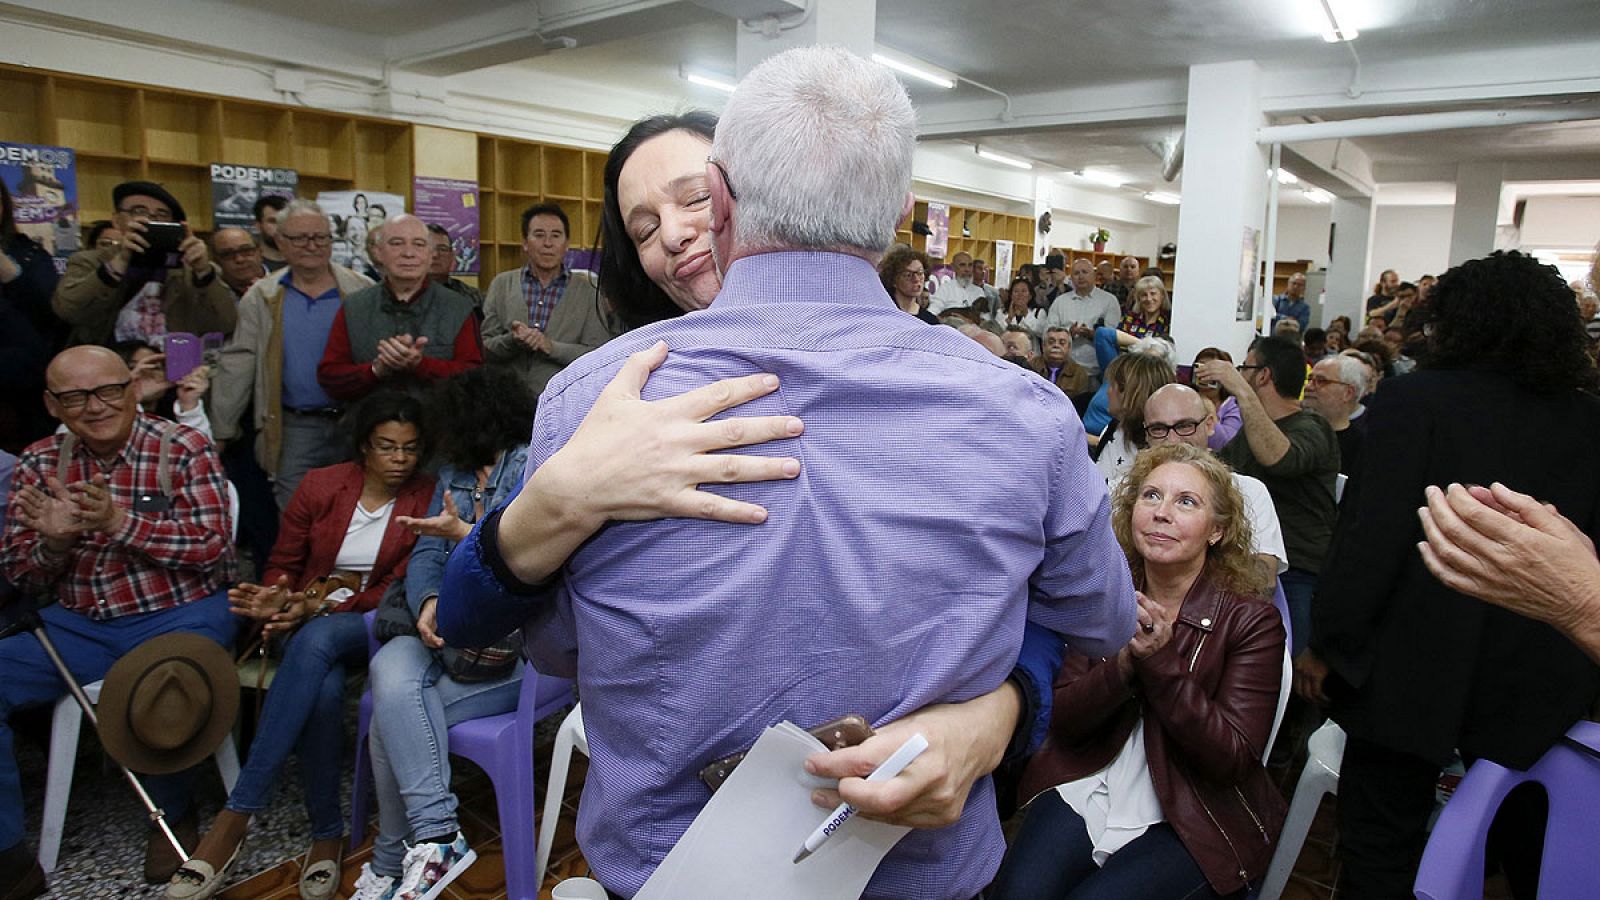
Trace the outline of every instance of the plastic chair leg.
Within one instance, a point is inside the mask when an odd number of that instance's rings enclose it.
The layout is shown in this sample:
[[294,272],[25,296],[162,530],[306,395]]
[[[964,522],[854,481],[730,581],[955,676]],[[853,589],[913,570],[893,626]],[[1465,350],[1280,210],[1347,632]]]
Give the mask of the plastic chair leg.
[[534,868],[535,884],[542,885],[547,870],[566,785],[571,758],[576,742],[576,730],[581,720],[581,705],[570,712],[558,731],[554,744],[543,812],[538,829],[538,842]]
[[53,711],[51,737],[48,757],[47,780],[39,844],[38,860],[46,873],[52,872],[57,865],[68,800],[75,767],[75,760],[83,715],[74,699],[69,695],[58,700]]
[[1258,894],[1259,900],[1277,900],[1283,891],[1300,853],[1324,795],[1337,794],[1338,778],[1336,773],[1342,758],[1326,759],[1317,754],[1319,741],[1312,744],[1313,751],[1297,784],[1281,834],[1270,865]]
[[532,746],[501,746],[499,750],[494,782],[498,809],[508,900],[538,900],[541,876],[535,873],[535,797],[532,770]]

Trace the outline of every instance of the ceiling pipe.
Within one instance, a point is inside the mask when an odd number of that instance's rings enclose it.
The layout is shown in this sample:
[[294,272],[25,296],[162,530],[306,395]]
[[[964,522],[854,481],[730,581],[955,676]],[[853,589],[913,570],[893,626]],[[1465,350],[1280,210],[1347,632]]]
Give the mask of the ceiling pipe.
[[1185,149],[1185,132],[1180,132],[1174,142],[1166,148],[1163,158],[1161,177],[1168,182],[1173,182],[1182,171]]
[[1362,118],[1321,122],[1264,126],[1256,131],[1256,142],[1263,145],[1309,141],[1406,134],[1447,130],[1600,119],[1600,110],[1588,106],[1576,107],[1562,109],[1527,109],[1471,110]]

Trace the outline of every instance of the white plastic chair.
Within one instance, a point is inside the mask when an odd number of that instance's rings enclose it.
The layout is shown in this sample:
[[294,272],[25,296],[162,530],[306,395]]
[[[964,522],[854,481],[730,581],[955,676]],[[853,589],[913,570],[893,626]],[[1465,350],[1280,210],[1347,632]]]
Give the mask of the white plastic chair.
[[[52,872],[57,864],[74,769],[83,714],[71,694],[59,699],[54,708],[47,771],[47,781],[39,843],[38,861],[46,873]],[[233,737],[228,735],[213,755],[226,790],[231,793],[239,774],[240,768]],[[103,682],[97,681],[84,686],[84,692],[91,702],[97,703]]]
[[1273,858],[1258,895],[1258,900],[1278,900],[1287,883],[1324,795],[1337,793],[1341,762],[1347,736],[1338,725],[1329,720],[1310,736],[1308,743],[1309,758],[1297,784]]
[[1343,473],[1336,474],[1335,497],[1336,505],[1342,502],[1342,499],[1348,479],[1347,475]]
[[1262,761],[1266,765],[1284,718],[1288,701],[1292,691],[1293,667],[1289,649],[1286,645],[1285,650],[1281,676],[1280,693],[1271,730],[1265,746]]
[[569,713],[558,730],[553,749],[544,808],[539,824],[535,866],[535,885],[543,885],[551,853],[573,750],[588,755],[588,746],[579,703]]

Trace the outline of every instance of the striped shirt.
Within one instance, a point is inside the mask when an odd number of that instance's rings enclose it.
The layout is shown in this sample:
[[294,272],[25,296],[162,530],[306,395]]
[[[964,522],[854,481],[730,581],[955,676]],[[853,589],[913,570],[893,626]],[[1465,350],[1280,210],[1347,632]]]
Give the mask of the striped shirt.
[[[200,432],[139,412],[128,441],[116,455],[102,461],[79,440],[66,467],[65,484],[88,481],[97,474],[106,478],[114,503],[125,512],[123,524],[115,533],[90,533],[79,537],[64,553],[51,550],[37,532],[23,526],[17,516],[8,516],[0,543],[0,568],[12,582],[25,591],[51,594],[64,606],[97,621],[172,608],[209,596],[234,579],[235,562],[230,540],[229,495],[223,468],[210,442]],[[44,478],[56,474],[64,435],[58,433],[29,445],[19,458],[11,481],[13,494],[29,484],[45,491]],[[166,498],[164,511],[158,510],[161,495],[159,457],[162,432],[175,426],[168,469],[173,496]]]

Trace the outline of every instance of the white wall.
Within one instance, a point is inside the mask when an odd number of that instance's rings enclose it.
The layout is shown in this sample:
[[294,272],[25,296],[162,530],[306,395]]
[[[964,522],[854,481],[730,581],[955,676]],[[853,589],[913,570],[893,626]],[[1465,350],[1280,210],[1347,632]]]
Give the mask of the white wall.
[[1331,220],[1331,205],[1305,206],[1280,206],[1279,210],[1276,255],[1278,261],[1293,261],[1308,259],[1312,261],[1312,269],[1326,268],[1329,260],[1328,252]]
[[1600,197],[1592,196],[1563,197],[1559,196],[1538,196],[1529,198],[1525,206],[1520,239],[1522,247],[1536,249],[1548,248],[1561,249],[1589,249],[1600,241]]
[[1387,269],[1395,269],[1403,280],[1414,281],[1423,274],[1440,274],[1448,267],[1454,207],[1450,206],[1377,206],[1366,283],[1369,291],[1381,272]]

